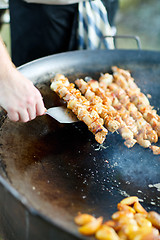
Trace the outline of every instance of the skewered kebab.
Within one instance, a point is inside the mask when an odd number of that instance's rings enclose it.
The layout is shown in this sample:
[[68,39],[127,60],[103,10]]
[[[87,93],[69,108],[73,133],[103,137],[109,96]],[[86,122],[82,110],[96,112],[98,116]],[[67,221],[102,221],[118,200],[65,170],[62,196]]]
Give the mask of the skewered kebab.
[[[97,94],[102,97],[104,102],[107,101],[104,99],[109,98],[111,101],[113,106],[117,111],[130,130],[133,132],[134,136],[139,144],[144,147],[147,148],[151,145],[151,143],[150,141],[145,139],[144,137],[143,128],[140,128],[137,124],[133,117],[130,114],[130,113],[123,105],[118,99],[114,93],[115,92],[108,89],[105,90],[105,88],[108,84],[108,82],[107,80],[105,85],[105,80],[106,76],[101,76],[100,78],[100,82],[95,81],[95,83],[92,81],[89,82],[89,83],[91,87],[93,86],[94,92],[95,90]],[[100,86],[102,82],[103,84],[103,90]],[[97,84],[97,88],[96,90],[96,86]],[[109,86],[112,85],[111,83]],[[92,85],[94,84],[94,86]],[[108,78],[108,75],[107,76]]]
[[129,71],[122,69],[119,68],[114,66],[115,67],[112,67],[114,79],[117,85],[121,86],[127,93],[130,98],[131,102],[133,102],[141,113],[142,113],[147,122],[149,122],[151,125],[156,131],[159,137],[160,135],[160,117],[156,112],[156,111],[150,104],[148,99],[140,90],[134,81],[129,72]]
[[120,123],[116,120],[117,116],[117,112],[115,111],[111,105],[105,105],[102,103],[103,101],[100,97],[96,96],[94,92],[92,91],[91,90],[87,83],[82,79],[77,79],[75,82],[78,87],[80,90],[82,94],[84,94],[86,99],[89,100],[91,105],[98,113],[104,120],[105,125],[109,131],[113,132],[119,129]]
[[[114,83],[108,83],[108,77],[109,73],[102,75],[99,80],[99,84],[103,87],[103,90],[105,90],[105,94],[108,95],[114,96],[115,95],[123,106],[128,110],[130,114],[136,122],[139,132],[139,134],[143,134],[143,139],[147,139],[151,142],[156,142],[158,141],[158,137],[157,133],[156,133],[148,122],[146,122],[142,115],[134,104],[130,102],[130,99],[126,92],[118,85]],[[112,91],[112,95],[111,93],[110,91]],[[139,135],[138,137],[141,139]]]
[[[75,82],[78,87],[88,100],[90,101],[91,105],[94,105],[99,112],[99,110],[97,107],[97,102],[99,103],[100,101],[101,105],[101,108],[99,113],[101,117],[103,117],[105,120],[105,116],[106,112],[103,110],[106,110],[108,115],[110,116],[111,120],[110,119],[111,123],[114,119],[119,122],[119,126],[118,130],[122,136],[125,140],[125,145],[130,148],[131,147],[136,143],[136,140],[134,138],[133,132],[128,128],[126,124],[116,110],[111,105],[111,100],[105,96],[104,95],[101,99],[100,97],[95,95],[94,91],[96,92],[97,89],[101,90],[99,86],[97,85],[96,87],[96,84],[98,84],[97,80],[95,83],[94,80],[92,80],[87,84],[83,79],[79,79],[75,81]],[[101,96],[103,94],[102,90],[101,92]],[[102,104],[102,100],[103,102],[105,104]]]
[[125,91],[116,84],[112,83],[109,87],[114,93],[119,100],[130,113],[130,114],[134,119],[136,122],[139,132],[143,134],[143,139],[148,139],[151,143],[159,141],[158,140],[158,136],[156,132],[157,131],[154,131],[151,125],[147,122],[145,120],[143,117],[143,115],[141,114],[133,103],[131,103],[129,98]]
[[95,135],[95,138],[98,143],[102,144],[104,141],[108,132],[106,128],[104,127],[103,126],[103,120],[102,120],[94,109],[90,109],[90,111],[88,111],[89,103],[81,94],[79,90],[75,89],[73,83],[69,83],[68,79],[65,76],[61,74],[57,74],[54,79],[53,78],[50,88],[54,91],[59,95],[59,97],[64,99],[67,103],[67,107],[71,109],[77,116],[78,119],[82,121],[87,125],[89,130]]
[[[141,114],[133,103],[127,103],[127,100],[129,100],[129,98],[125,91],[121,88],[120,89],[118,92],[117,91],[118,84],[111,84],[116,90],[115,94],[116,96],[116,91],[120,98],[122,103],[125,104],[126,104],[128,110],[131,111],[132,115],[136,121],[137,118],[139,130],[140,129],[142,129],[142,130],[141,134],[137,137],[139,137],[139,141],[138,139],[137,142],[142,140],[143,141],[141,145],[146,141],[147,144],[147,140],[143,140],[143,139],[148,137],[148,140],[149,138],[151,142],[157,142],[158,140],[158,136],[157,132],[154,131],[148,122],[146,123],[144,118],[143,120],[143,115]],[[138,91],[137,85],[136,85],[131,77],[129,72],[122,69],[119,69],[119,71],[128,79],[129,77],[130,86],[132,87],[130,91],[134,91],[132,90],[135,89]],[[109,74],[107,73],[100,77],[100,83],[104,90],[111,82],[107,80],[113,75],[108,76]],[[153,154],[158,155],[160,154],[160,147],[152,145],[149,146],[149,147],[153,152]],[[126,88],[126,79],[125,81],[123,77],[119,79],[116,79],[120,81],[120,85],[124,88]],[[148,103],[149,105],[149,102],[147,98],[144,94],[141,95],[145,96],[145,99],[143,99],[145,104]],[[152,110],[152,114],[153,113],[155,112],[157,119],[159,119],[160,121],[160,117],[157,115],[155,110]],[[148,109],[152,109],[152,107],[148,105]],[[141,138],[143,137],[140,136],[141,135],[145,136],[146,133],[146,137]],[[127,88],[128,90],[129,93],[129,88]],[[157,127],[154,129],[157,130]],[[117,69],[116,66],[115,69]],[[149,117],[149,112],[148,115]]]
[[[91,81],[87,83],[82,80],[83,84],[80,85],[85,95],[85,97],[81,95],[80,91],[76,89],[74,83],[69,83],[68,79],[61,75],[57,75],[58,80],[56,84],[57,86],[55,89],[61,98],[67,101],[68,108],[72,109],[73,112],[77,115],[79,115],[79,119],[85,122],[90,130],[90,131],[94,133],[96,138],[96,132],[92,131],[97,128],[88,121],[82,118],[89,113],[92,118],[92,120],[97,122],[101,125],[103,125],[103,121],[102,117],[107,119],[112,123],[111,119],[113,120],[118,120],[121,125],[119,128],[119,131],[124,139],[128,140],[124,142],[128,147],[132,147],[136,141],[141,145],[144,147],[150,147],[154,154],[160,154],[160,148],[156,146],[151,146],[151,142],[155,142],[158,140],[158,136],[156,132],[152,129],[151,125],[145,121],[142,115],[134,104],[130,102],[130,99],[126,92],[116,84],[112,84],[113,76],[107,73],[100,77],[100,82],[95,81],[91,80]],[[133,80],[129,80],[133,89],[137,89]],[[131,140],[129,130],[136,139],[133,138],[133,143]],[[120,79],[122,85],[126,85],[126,80],[122,82]],[[126,77],[130,76],[126,70]],[[109,85],[108,89],[105,87]],[[111,116],[110,120],[108,114]],[[112,112],[113,108],[115,112]],[[101,117],[98,115],[101,114]],[[64,89],[65,83],[66,85]]]
[[[138,127],[135,120],[134,120],[132,116],[130,116],[130,112],[123,106],[113,92],[108,89],[106,89],[107,85],[111,84],[111,81],[107,81],[110,80],[112,75],[108,76],[110,75],[108,73],[100,77],[100,82],[93,80],[89,81],[88,83],[91,88],[96,94],[102,98],[104,103],[105,103],[109,102],[107,101],[108,97],[113,106],[117,111],[130,130],[133,132],[134,136],[139,144],[144,147],[147,148],[151,145],[151,142],[148,140],[144,139],[142,128],[138,128]],[[102,88],[103,86],[103,90]]]

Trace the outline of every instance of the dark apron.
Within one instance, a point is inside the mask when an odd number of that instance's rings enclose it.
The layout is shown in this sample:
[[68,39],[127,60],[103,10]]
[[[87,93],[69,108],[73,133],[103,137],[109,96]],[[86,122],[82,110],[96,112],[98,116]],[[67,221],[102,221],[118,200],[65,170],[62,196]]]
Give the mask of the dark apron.
[[[15,65],[18,66],[35,59],[57,53],[75,50],[77,49],[77,30],[78,4],[64,5],[51,5],[27,3],[21,0],[10,0],[9,3],[10,10],[11,32],[11,45],[12,59]],[[116,10],[118,6],[117,3],[118,0],[103,0],[104,3],[107,9],[108,13],[108,17],[111,25],[113,25],[113,21]]]

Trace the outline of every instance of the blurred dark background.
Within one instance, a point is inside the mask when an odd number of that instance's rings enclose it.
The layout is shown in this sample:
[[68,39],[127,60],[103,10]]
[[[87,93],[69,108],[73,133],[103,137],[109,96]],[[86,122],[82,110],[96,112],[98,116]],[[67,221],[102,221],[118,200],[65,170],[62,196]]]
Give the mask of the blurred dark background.
[[[117,28],[117,35],[124,35],[139,36],[141,41],[142,49],[149,50],[160,50],[160,0],[119,0],[119,9],[117,14],[115,23]],[[9,19],[9,12],[7,8],[8,6],[8,0],[0,0],[0,11],[4,13],[1,18],[1,20],[3,23],[0,30],[0,33],[8,49],[10,54],[10,42]],[[137,48],[135,40],[129,39],[118,39],[117,42],[117,48],[133,49]]]

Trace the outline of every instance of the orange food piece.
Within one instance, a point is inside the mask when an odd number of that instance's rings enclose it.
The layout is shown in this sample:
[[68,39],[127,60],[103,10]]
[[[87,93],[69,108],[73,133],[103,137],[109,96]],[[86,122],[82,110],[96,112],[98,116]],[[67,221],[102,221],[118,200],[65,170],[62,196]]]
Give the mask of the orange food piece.
[[103,220],[103,217],[98,217],[100,218],[95,219],[97,218],[94,219],[90,222],[86,224],[79,228],[79,232],[84,235],[91,235],[95,234],[102,224]]

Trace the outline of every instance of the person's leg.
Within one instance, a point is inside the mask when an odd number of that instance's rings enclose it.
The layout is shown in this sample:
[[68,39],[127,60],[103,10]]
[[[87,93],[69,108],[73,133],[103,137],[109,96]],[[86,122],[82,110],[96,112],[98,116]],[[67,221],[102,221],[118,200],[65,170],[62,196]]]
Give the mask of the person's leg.
[[102,0],[103,3],[106,8],[108,15],[108,19],[110,26],[114,26],[115,24],[115,17],[117,12],[119,8],[119,0]]
[[62,5],[52,5],[34,4],[30,4],[26,3],[21,0],[10,0],[11,31],[12,60],[16,66],[18,66],[35,59],[52,54],[76,49],[76,32],[77,4],[61,6]]

